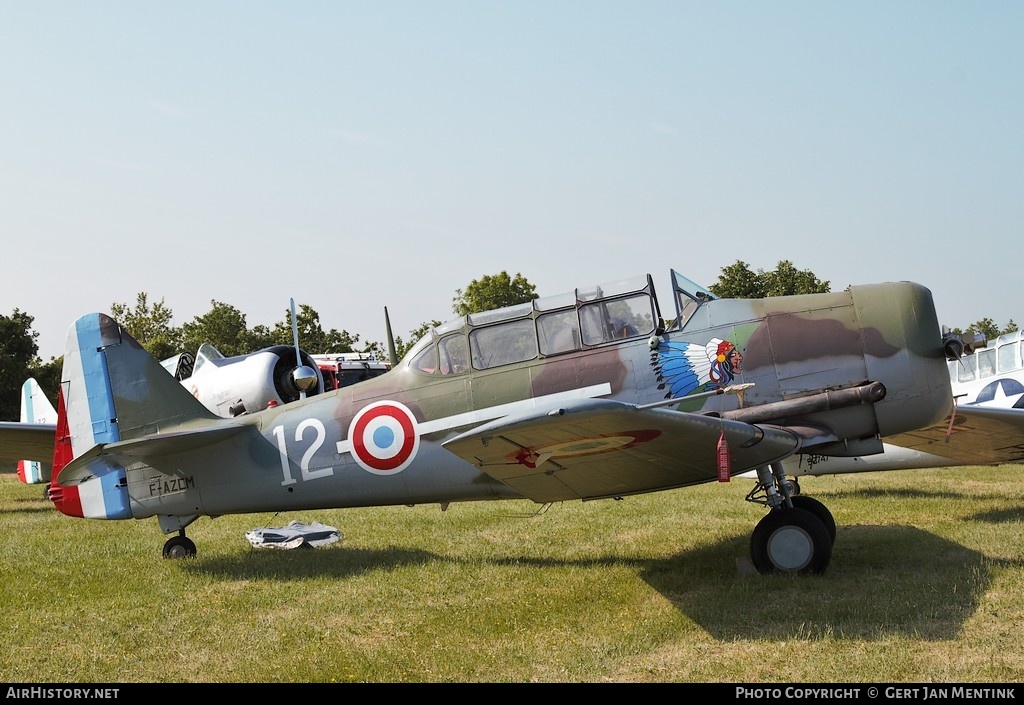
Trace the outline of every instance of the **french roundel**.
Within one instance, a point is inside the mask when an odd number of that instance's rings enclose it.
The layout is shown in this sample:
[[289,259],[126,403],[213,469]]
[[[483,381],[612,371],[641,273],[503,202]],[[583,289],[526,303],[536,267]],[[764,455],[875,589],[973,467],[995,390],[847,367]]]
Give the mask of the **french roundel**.
[[353,456],[361,467],[373,474],[386,475],[397,473],[406,468],[417,455],[419,443],[416,419],[408,408],[399,402],[381,401],[366,406],[357,413],[351,422],[348,435],[352,444]]

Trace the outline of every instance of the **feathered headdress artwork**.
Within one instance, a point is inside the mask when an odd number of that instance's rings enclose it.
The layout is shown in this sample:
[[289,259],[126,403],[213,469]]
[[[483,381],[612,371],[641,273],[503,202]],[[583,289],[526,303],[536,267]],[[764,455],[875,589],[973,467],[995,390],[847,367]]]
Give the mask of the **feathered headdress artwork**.
[[653,354],[653,360],[658,377],[659,389],[666,389],[666,398],[684,396],[701,387],[707,386],[712,388],[729,385],[733,378],[733,373],[728,360],[729,353],[736,347],[731,343],[714,337],[705,345],[693,343],[676,342],[662,343]]

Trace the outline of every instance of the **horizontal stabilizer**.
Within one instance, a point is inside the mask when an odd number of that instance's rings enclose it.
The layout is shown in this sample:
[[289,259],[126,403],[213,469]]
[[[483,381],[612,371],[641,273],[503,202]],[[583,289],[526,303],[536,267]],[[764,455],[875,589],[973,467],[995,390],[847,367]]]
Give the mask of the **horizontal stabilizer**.
[[130,440],[97,445],[77,457],[58,473],[58,483],[62,485],[74,485],[101,474],[110,467],[124,467],[133,462],[143,461],[155,465],[161,456],[186,450],[191,451],[240,433],[248,429],[255,433],[251,426],[225,421],[222,425],[205,427],[199,429],[168,432]]

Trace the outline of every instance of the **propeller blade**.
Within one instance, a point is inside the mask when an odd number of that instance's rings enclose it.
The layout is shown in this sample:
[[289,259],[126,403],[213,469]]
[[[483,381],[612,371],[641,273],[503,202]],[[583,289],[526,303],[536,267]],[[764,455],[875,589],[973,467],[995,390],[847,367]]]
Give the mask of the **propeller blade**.
[[[300,368],[302,364],[301,354],[299,346],[297,322],[296,310],[294,298],[290,298],[290,302],[291,320],[293,332],[293,336],[296,358],[296,369]],[[299,395],[299,399],[306,399],[306,392],[300,388]]]

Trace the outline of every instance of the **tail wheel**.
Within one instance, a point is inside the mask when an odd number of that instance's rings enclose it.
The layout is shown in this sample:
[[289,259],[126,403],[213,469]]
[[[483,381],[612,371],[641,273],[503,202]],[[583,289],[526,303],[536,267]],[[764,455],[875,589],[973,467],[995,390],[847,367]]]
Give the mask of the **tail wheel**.
[[813,497],[802,495],[790,497],[794,508],[805,509],[815,515],[823,524],[828,532],[831,541],[834,543],[836,536],[836,524],[832,515],[825,505]]
[[810,511],[800,508],[773,510],[763,517],[754,529],[750,543],[751,560],[759,573],[766,574],[774,572],[822,574],[826,569],[831,559],[832,543],[828,531],[822,521]]
[[197,550],[193,541],[182,535],[178,535],[169,539],[164,545],[162,553],[164,558],[195,558]]

